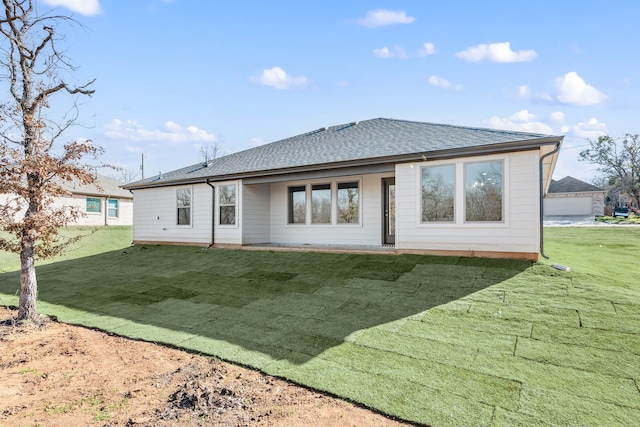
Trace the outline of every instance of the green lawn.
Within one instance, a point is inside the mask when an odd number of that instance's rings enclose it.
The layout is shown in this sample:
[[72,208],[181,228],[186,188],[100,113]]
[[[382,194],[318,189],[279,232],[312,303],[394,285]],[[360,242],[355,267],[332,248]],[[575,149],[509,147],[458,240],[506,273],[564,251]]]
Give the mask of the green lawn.
[[[130,247],[124,238],[117,250],[66,259],[38,267],[40,310],[63,321],[95,327],[126,336],[160,342],[211,355],[337,395],[409,421],[436,426],[481,425],[635,425],[640,418],[640,276],[640,228],[546,228],[546,252],[553,258],[534,265],[524,262],[451,257],[262,252],[145,245]],[[0,304],[17,305],[18,272],[0,273]],[[563,272],[550,267],[553,262],[569,266],[571,271]]]
[[[62,238],[75,237],[79,235],[86,236],[69,248],[63,255],[51,260],[36,263],[41,265],[89,256],[122,248],[129,246],[132,240],[132,230],[130,226],[91,227],[84,226],[73,226],[61,230],[61,234]],[[18,254],[6,252],[0,250],[0,273],[18,270],[20,269],[20,260]]]

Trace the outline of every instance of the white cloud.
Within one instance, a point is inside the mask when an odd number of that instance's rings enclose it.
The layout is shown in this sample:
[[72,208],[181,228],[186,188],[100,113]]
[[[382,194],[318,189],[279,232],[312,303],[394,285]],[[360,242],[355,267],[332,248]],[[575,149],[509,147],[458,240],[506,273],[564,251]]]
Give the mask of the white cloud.
[[564,122],[565,118],[565,114],[563,112],[559,111],[554,111],[556,112],[551,112],[549,118],[550,121],[561,123]]
[[374,55],[380,58],[389,58],[393,57],[393,55],[389,49],[385,46],[385,47],[378,49],[374,49]]
[[436,51],[435,46],[433,43],[424,43],[422,48],[419,49],[418,54],[418,55],[422,57],[435,54]]
[[489,119],[490,126],[496,128],[517,131],[534,133],[553,134],[553,129],[549,126],[538,119],[538,117],[527,110],[522,110],[515,113],[508,117],[502,117],[494,116]]
[[62,6],[67,8],[74,12],[80,13],[80,14],[88,16],[100,14],[101,10],[99,0],[40,0],[45,4],[54,7]]
[[403,59],[407,58],[407,55],[403,48],[399,46],[395,46],[390,49],[385,46],[379,49],[374,49],[374,55],[380,58],[398,58]]
[[597,104],[605,100],[606,96],[593,87],[589,85],[575,72],[568,72],[562,77],[556,78],[557,96],[557,101],[564,104],[581,105],[592,105]]
[[433,75],[431,75],[428,80],[428,81],[431,85],[447,89],[459,90],[463,89],[461,85],[454,85],[452,84],[447,80],[441,77]]
[[587,138],[594,139],[600,136],[607,134],[606,124],[598,121],[596,118],[592,118],[586,122],[580,122],[576,124],[571,127],[571,132],[575,135],[581,138]]
[[554,97],[549,94],[545,93],[539,93],[535,95],[534,100],[541,101],[545,103],[550,103],[552,104],[556,102],[554,98]]
[[409,24],[415,21],[415,17],[407,16],[405,11],[391,11],[384,9],[377,9],[379,10],[369,11],[365,17],[359,20],[360,24],[366,27],[373,28],[397,24]]
[[521,85],[518,89],[518,93],[520,97],[527,98],[530,96],[531,92],[529,87],[525,85]]
[[309,82],[305,76],[295,77],[289,75],[280,67],[274,67],[270,69],[264,69],[258,80],[260,84],[273,87],[277,89],[288,89],[298,87],[302,87],[308,84]]
[[217,139],[215,135],[199,128],[194,126],[183,127],[177,123],[172,121],[167,121],[159,129],[147,129],[142,125],[132,120],[126,120],[114,119],[107,125],[105,134],[110,138],[126,140],[137,142],[146,142],[180,144],[190,142],[215,142]]
[[503,43],[483,44],[473,47],[461,52],[456,53],[456,56],[461,59],[471,62],[522,62],[531,61],[537,57],[537,53],[533,50],[522,50],[515,52],[511,49],[510,42],[501,42]]

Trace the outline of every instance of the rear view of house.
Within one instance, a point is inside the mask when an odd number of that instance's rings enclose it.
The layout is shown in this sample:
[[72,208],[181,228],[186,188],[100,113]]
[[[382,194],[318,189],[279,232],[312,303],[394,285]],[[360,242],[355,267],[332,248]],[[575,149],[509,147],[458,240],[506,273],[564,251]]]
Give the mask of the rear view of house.
[[540,250],[542,198],[549,185],[562,137],[518,132],[464,127],[379,118],[324,128],[177,170],[124,186],[134,193],[133,237],[135,242],[237,247],[248,245],[288,245],[368,247],[393,247],[398,254],[407,252],[537,259]]

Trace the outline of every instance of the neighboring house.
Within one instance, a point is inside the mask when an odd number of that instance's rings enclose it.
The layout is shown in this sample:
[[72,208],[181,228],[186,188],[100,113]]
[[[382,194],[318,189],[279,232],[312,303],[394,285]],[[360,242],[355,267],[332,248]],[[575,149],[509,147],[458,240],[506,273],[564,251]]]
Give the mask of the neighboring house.
[[[82,185],[76,181],[63,184],[62,187],[68,191],[71,195],[54,198],[53,207],[72,206],[78,206],[83,215],[72,225],[88,225],[92,226],[111,225],[132,225],[133,207],[133,196],[130,191],[125,190],[121,187],[124,183],[102,175],[98,174],[97,178],[100,188],[93,184],[89,185]],[[8,195],[0,195],[0,203],[5,203]]]
[[544,217],[559,216],[588,216],[603,215],[605,206],[606,195],[607,191],[595,186],[570,176],[567,176],[557,181],[552,179],[544,204]]
[[125,185],[135,193],[133,235],[135,243],[164,243],[237,247],[245,245],[338,245],[342,247],[392,246],[397,253],[423,253],[537,259],[541,246],[541,202],[549,184],[563,137],[510,131],[484,129],[379,118],[324,128]]
[[103,175],[97,174],[97,180],[99,187],[93,184],[83,185],[77,182],[67,183],[62,186],[71,193],[71,197],[60,197],[56,199],[55,205],[60,206],[64,205],[68,206],[77,205],[84,214],[74,224],[79,225],[88,225],[92,226],[107,225],[133,225],[133,196],[131,192],[122,188],[124,183]]

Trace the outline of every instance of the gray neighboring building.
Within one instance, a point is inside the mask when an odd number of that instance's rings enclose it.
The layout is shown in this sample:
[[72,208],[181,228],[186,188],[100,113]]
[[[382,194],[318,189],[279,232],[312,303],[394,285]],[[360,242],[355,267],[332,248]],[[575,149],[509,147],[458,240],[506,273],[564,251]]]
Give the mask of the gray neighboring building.
[[575,178],[568,176],[558,180],[552,180],[547,193],[544,203],[544,216],[548,217],[553,216],[590,216],[603,215],[607,191],[598,187]]

